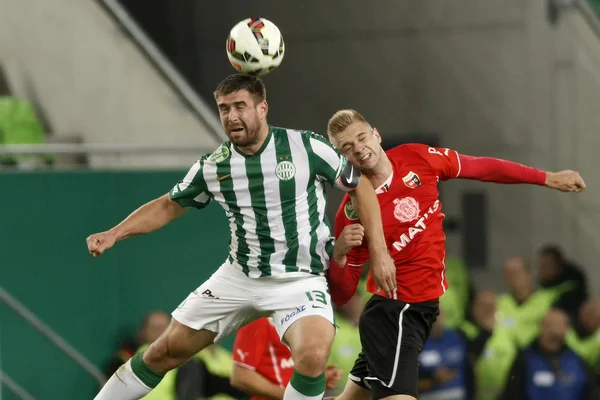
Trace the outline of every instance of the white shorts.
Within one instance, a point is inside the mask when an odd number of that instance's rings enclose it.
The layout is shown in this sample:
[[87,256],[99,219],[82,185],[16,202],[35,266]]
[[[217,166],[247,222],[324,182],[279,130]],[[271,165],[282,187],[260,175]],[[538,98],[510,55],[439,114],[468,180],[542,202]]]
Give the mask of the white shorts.
[[306,274],[301,276],[252,278],[247,277],[239,267],[226,262],[204,283],[190,294],[171,314],[179,322],[193,329],[204,329],[217,333],[216,341],[232,333],[244,325],[260,317],[271,316],[281,340],[286,331],[295,321],[306,316],[319,315],[334,324],[334,315],[326,277]]

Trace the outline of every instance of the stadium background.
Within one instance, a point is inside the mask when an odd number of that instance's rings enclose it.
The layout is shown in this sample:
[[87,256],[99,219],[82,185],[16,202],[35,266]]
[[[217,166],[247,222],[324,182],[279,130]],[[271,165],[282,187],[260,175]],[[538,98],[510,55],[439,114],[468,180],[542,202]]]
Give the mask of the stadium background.
[[[443,184],[443,201],[448,220],[448,251],[466,261],[476,285],[502,290],[498,271],[503,259],[512,255],[532,256],[543,243],[557,243],[585,269],[592,294],[600,293],[600,276],[596,267],[600,232],[600,178],[597,168],[600,85],[600,29],[590,7],[576,2],[560,2],[558,11],[546,0],[435,1],[382,0],[375,2],[321,1],[157,1],[124,0],[122,4],[187,82],[177,82],[140,38],[112,1],[40,0],[18,1],[0,0],[0,63],[12,92],[34,103],[54,141],[65,142],[74,136],[83,143],[183,146],[212,150],[222,137],[216,133],[212,91],[219,80],[233,71],[226,59],[224,45],[228,31],[238,20],[259,14],[279,25],[286,41],[286,55],[281,67],[266,79],[272,124],[324,132],[327,118],[339,108],[351,107],[360,110],[383,134],[387,146],[418,139],[470,154],[505,158],[551,170],[570,168],[580,170],[589,187],[582,196],[567,196],[532,187],[507,187],[457,181]],[[113,348],[117,334],[134,329],[142,315],[157,308],[172,309],[219,265],[228,244],[223,212],[217,207],[187,216],[157,234],[129,240],[98,260],[87,255],[84,240],[89,233],[109,228],[138,205],[167,191],[198,155],[166,151],[162,154],[90,154],[86,166],[35,171],[3,169],[0,208],[0,285],[93,362],[99,365]],[[40,399],[90,398],[95,382],[9,308],[0,304],[0,364],[3,370]],[[340,195],[331,193],[330,214]],[[12,399],[10,392],[3,386],[2,398]]]

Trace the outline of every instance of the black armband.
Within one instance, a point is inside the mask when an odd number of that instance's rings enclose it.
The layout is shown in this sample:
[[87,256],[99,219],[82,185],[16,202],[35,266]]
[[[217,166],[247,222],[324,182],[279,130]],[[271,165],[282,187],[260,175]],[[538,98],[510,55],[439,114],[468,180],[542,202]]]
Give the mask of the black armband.
[[341,189],[345,191],[351,191],[355,189],[358,185],[360,181],[361,177],[361,171],[350,162],[346,162],[337,180],[338,186]]

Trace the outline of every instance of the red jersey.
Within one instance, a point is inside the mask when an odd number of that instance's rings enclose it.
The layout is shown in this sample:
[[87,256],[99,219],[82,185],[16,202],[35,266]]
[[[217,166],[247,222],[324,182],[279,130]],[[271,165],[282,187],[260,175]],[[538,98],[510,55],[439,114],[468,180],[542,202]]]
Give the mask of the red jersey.
[[[285,388],[291,379],[294,369],[294,364],[291,353],[287,346],[282,343],[274,326],[268,318],[261,318],[245,326],[238,330],[235,341],[233,351],[233,357],[234,363],[257,372],[272,383],[281,387]],[[263,400],[262,398],[252,397],[253,400]]]
[[[376,190],[381,209],[385,241],[397,268],[397,298],[408,303],[421,302],[436,299],[442,295],[448,287],[444,274],[445,246],[445,236],[442,225],[444,216],[439,198],[438,181],[457,177],[460,171],[460,161],[457,151],[435,148],[420,144],[408,144],[396,147],[386,152],[393,166],[393,172],[387,181]],[[343,200],[336,215],[335,226],[335,236],[339,236],[345,226],[360,222],[352,207],[350,196],[346,195]],[[361,246],[353,248],[347,256],[347,265],[351,267],[361,267],[368,258],[367,240]],[[377,292],[375,284],[370,274],[367,281],[367,290],[372,293],[382,294]]]
[[[388,180],[376,190],[381,210],[384,234],[388,249],[397,269],[397,287],[396,298],[408,303],[422,302],[439,298],[447,288],[445,274],[445,236],[442,225],[444,216],[439,198],[438,181],[459,178],[507,184],[526,184],[545,185],[547,172],[502,159],[466,156],[446,148],[435,148],[420,144],[405,144],[385,152],[392,163],[393,171]],[[331,263],[329,273],[332,299],[338,304],[344,304],[355,291],[364,262],[369,258],[366,238],[361,246],[353,248],[347,256],[346,269]],[[335,236],[339,238],[344,226],[361,222],[353,209],[350,198],[347,194],[337,212],[335,223]],[[370,273],[366,286],[369,292],[384,296],[384,292],[378,292]]]

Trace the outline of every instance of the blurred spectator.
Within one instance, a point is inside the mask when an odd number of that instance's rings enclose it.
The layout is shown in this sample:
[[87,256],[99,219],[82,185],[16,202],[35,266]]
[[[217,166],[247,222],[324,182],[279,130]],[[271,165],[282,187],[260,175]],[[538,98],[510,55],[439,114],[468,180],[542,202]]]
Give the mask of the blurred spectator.
[[565,346],[565,337],[569,328],[569,321],[568,316],[564,311],[556,309],[549,312],[545,317],[542,323],[540,336],[532,345],[519,353],[511,369],[510,378],[501,399],[554,400],[585,400],[590,399],[592,382],[590,378],[590,374],[583,360],[571,350]]
[[[282,343],[271,319],[267,318],[261,318],[241,328],[237,331],[233,352],[234,364],[231,379],[232,386],[252,396],[252,400],[273,399],[283,399],[285,389],[292,377],[294,370],[294,365],[290,349]],[[325,372],[325,377],[328,389],[333,389],[338,383],[341,377],[341,372],[332,366],[328,366]]]
[[510,333],[520,348],[526,348],[538,336],[541,322],[545,315],[561,296],[563,292],[563,286],[535,290],[535,285],[530,266],[523,257],[511,257],[506,260],[503,269],[504,280],[510,291],[498,297],[498,324]]
[[444,308],[445,312],[445,316],[446,326],[456,328],[465,320],[469,305],[473,298],[474,290],[469,277],[466,265],[459,259],[452,257],[447,257],[445,264],[445,273],[448,284],[448,288],[440,299],[440,307]]
[[156,340],[168,326],[170,322],[170,318],[168,314],[163,311],[155,311],[146,315],[142,320],[138,329],[138,332],[135,338],[127,338],[123,340],[119,348],[104,368],[104,372],[107,376],[111,376],[119,367],[130,359],[138,350],[144,344],[150,344]]
[[579,309],[588,298],[586,278],[579,267],[565,259],[560,249],[555,246],[546,246],[541,249],[538,262],[539,284],[542,288],[559,290],[563,292],[553,307],[564,310],[573,322],[576,320]]
[[497,400],[505,385],[509,371],[517,353],[517,347],[505,329],[496,325],[496,296],[494,292],[487,290],[476,292],[473,302],[471,312],[471,321],[466,321],[462,323],[460,329],[464,334],[468,342],[468,353],[470,366],[473,370],[474,380],[472,385],[468,382],[468,393],[475,393],[474,398],[478,400]]
[[595,367],[600,365],[600,298],[594,298],[589,300],[583,305],[579,311],[579,315],[574,329],[569,330],[566,340],[568,346],[587,362],[590,367]]
[[433,326],[428,340],[419,356],[419,400],[460,400],[473,399],[472,394],[468,397],[467,390],[467,382],[473,374],[469,370],[469,366],[467,350],[467,342],[464,336],[454,329],[445,326],[445,312],[441,311]]
[[[10,96],[2,96],[0,99],[0,144],[43,144],[45,140],[43,125],[38,118],[32,104],[25,100]],[[17,165],[22,168],[29,168],[43,166],[47,164],[50,160],[47,156],[28,155],[8,156],[0,156],[0,165],[6,165],[10,166]]]
[[[353,367],[358,355],[362,349],[358,327],[359,319],[364,306],[361,295],[357,292],[348,303],[342,306],[336,306],[335,322],[338,328],[332,347],[330,356],[329,363],[337,367],[344,378],[349,374]],[[340,379],[336,387],[327,393],[327,395],[336,395],[342,392],[346,382],[345,379]]]

